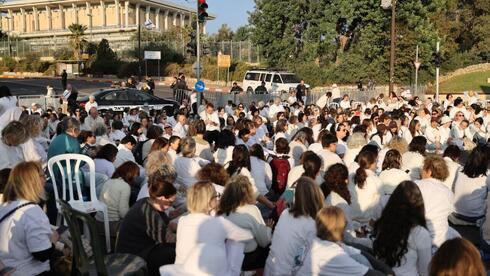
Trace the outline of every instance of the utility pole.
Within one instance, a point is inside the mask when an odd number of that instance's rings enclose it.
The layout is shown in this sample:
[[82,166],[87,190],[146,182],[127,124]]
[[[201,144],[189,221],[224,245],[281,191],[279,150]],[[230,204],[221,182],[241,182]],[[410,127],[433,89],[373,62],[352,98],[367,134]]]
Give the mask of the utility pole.
[[415,69],[415,95],[418,95],[418,71],[420,67],[421,64],[419,60],[419,47],[417,44],[416,49],[416,58],[414,63]]
[[440,60],[440,42],[438,41],[436,45],[436,94],[435,98],[436,102],[439,102],[439,78],[441,61]]
[[389,84],[389,93],[394,92],[394,82],[395,62],[395,58],[396,36],[396,0],[391,0],[391,36],[390,57],[390,63]]
[[[142,60],[141,55],[141,26],[140,22],[137,22],[138,26],[138,80],[141,81],[142,79],[142,71],[141,64]],[[138,18],[139,20],[139,15]]]
[[[197,41],[196,58],[197,66],[196,75],[197,81],[201,80],[200,79],[201,72],[200,55],[200,25],[199,18],[197,19],[196,30],[196,37]],[[199,110],[199,105],[200,107],[201,103],[202,92],[197,92],[197,110]]]

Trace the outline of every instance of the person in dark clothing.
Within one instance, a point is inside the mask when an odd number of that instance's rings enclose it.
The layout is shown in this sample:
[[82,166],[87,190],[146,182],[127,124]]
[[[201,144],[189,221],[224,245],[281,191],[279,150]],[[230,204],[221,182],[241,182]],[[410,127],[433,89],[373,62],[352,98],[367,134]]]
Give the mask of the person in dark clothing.
[[133,77],[129,77],[127,81],[126,86],[129,88],[136,88],[136,82],[134,78]]
[[78,109],[78,105],[76,101],[78,97],[78,91],[74,88],[73,88],[71,93],[67,99],[68,103],[68,110],[70,114],[75,114],[77,109]]
[[304,97],[306,96],[306,92],[307,88],[303,80],[302,79],[296,88],[296,94],[297,102],[301,102],[304,103]]
[[61,75],[61,80],[63,91],[66,89],[67,85],[67,76],[68,78],[66,70],[63,70],[63,71]]
[[168,264],[173,264],[175,260],[175,243],[169,243],[166,238],[167,230],[169,226],[171,218],[164,212],[172,205],[176,198],[177,189],[167,180],[159,170],[149,176],[148,180],[149,198],[144,198],[136,202],[129,210],[121,224],[116,250],[117,253],[128,253],[137,255],[145,259],[148,267],[149,275],[159,275],[159,270],[160,266]]
[[151,76],[147,76],[146,78],[146,82],[149,88],[149,94],[154,95],[155,85],[155,83]]
[[261,84],[261,85],[256,88],[255,91],[256,94],[267,94],[268,91],[267,90],[266,86],[265,86],[266,84],[263,80]]
[[363,91],[363,86],[362,79],[359,79],[357,82],[357,86],[359,90],[359,91]]
[[244,91],[243,90],[240,86],[238,86],[237,82],[233,82],[232,89],[231,87],[230,93],[233,94],[238,94]]

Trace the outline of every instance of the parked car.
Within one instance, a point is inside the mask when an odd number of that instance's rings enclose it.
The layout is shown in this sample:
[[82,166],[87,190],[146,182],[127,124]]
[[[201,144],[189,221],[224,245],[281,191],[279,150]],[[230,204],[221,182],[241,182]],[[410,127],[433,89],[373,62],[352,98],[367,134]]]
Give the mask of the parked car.
[[[288,72],[284,71],[280,71],[266,70],[261,69],[259,70],[251,70],[247,71],[244,77],[243,84],[243,88],[249,93],[253,93],[257,87],[261,85],[264,80],[266,88],[269,93],[279,93],[284,91],[288,92],[291,90],[296,89],[297,85],[300,84],[300,79],[293,73]],[[309,85],[306,84],[306,87],[309,88]]]
[[[149,94],[149,93],[135,89],[127,88],[119,88],[115,89],[108,89],[99,91],[92,94],[97,102],[99,111],[103,112],[106,111],[122,112],[128,109],[137,108],[146,108],[149,110],[164,110],[168,115],[174,114],[174,111],[179,109],[180,105],[176,101],[169,99],[163,99]],[[77,101],[81,107],[84,107],[86,102],[88,101],[89,96],[85,96],[77,99]]]

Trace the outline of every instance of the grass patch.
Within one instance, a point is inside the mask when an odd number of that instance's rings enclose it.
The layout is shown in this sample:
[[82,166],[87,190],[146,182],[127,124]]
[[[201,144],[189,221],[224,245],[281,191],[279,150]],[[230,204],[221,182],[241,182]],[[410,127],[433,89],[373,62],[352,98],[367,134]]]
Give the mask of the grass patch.
[[481,72],[474,72],[463,75],[457,76],[449,80],[442,83],[440,87],[442,93],[455,93],[473,90],[477,92],[488,93],[490,94],[490,84],[486,82],[490,77],[490,71],[483,71]]

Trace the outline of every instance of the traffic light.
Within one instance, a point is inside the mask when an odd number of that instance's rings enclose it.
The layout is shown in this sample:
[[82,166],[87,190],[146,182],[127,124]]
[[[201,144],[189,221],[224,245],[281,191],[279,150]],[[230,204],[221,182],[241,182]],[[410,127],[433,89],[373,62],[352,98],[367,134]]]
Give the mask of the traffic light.
[[208,9],[208,5],[206,2],[206,0],[198,0],[198,19],[200,23],[205,22],[208,16],[209,16],[207,12],[205,11]]
[[211,50],[209,45],[207,43],[203,43],[205,44],[202,44],[202,54],[205,56],[209,56],[211,54]]
[[442,61],[440,52],[436,52],[434,55],[434,65],[438,68],[440,68],[442,64]]
[[186,44],[186,52],[190,54],[192,56],[196,56],[197,54],[197,42],[196,35],[195,31],[194,31],[189,34],[190,38],[190,42]]

